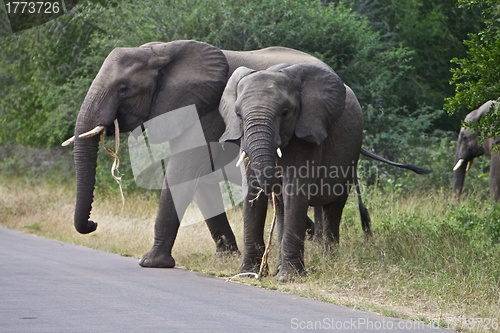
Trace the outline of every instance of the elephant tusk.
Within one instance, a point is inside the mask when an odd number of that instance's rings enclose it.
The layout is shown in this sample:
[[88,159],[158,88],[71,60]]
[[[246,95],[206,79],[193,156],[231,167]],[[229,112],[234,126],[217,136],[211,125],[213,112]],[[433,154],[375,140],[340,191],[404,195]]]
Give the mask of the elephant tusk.
[[75,138],[73,135],[72,137],[63,142],[63,143],[60,145],[64,147],[69,145],[73,143],[74,143]]
[[89,138],[99,134],[105,129],[105,126],[96,126],[95,128],[90,131],[84,133],[79,135],[79,138]]
[[455,171],[459,169],[463,164],[466,161],[463,159],[459,159],[455,166],[454,165],[453,171]]
[[282,152],[280,148],[278,147],[276,151],[279,158],[283,157],[282,156]]
[[241,151],[243,152],[241,153],[239,158],[236,164],[236,167],[239,167],[245,158],[246,157],[246,153],[245,151]]
[[467,173],[469,171],[472,165],[472,160],[471,160],[467,162],[466,171]]

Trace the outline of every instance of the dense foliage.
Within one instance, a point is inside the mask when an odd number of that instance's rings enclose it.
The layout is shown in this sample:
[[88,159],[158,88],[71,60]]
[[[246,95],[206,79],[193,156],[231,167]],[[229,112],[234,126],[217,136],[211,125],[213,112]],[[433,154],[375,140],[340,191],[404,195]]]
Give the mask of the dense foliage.
[[[366,125],[364,146],[390,158],[422,165],[436,170],[432,184],[448,186],[449,167],[452,150],[453,131],[458,131],[464,111],[451,119],[442,111],[444,99],[454,92],[447,82],[451,79],[452,58],[463,59],[467,51],[461,41],[469,34],[477,34],[488,22],[482,22],[481,11],[474,7],[458,7],[454,0],[435,2],[428,0],[352,0],[340,1],[244,0],[110,1],[82,1],[66,15],[35,28],[6,36],[0,40],[1,59],[0,68],[0,143],[16,142],[32,146],[55,146],[72,134],[77,112],[88,88],[106,55],[116,46],[137,46],[150,41],[168,41],[176,39],[198,39],[226,49],[246,50],[275,45],[292,47],[316,55],[332,66],[356,93],[364,109]],[[384,182],[391,186],[411,176],[406,173],[380,167],[376,173],[368,172],[363,176],[369,183]]]
[[[472,0],[460,0],[459,3],[462,7],[481,9],[483,14],[484,26],[478,33],[470,33],[467,40],[463,42],[467,48],[467,57],[456,57],[451,60],[459,66],[453,70],[453,77],[451,81],[455,86],[455,95],[447,99],[446,109],[451,113],[455,112],[464,107],[470,109],[474,109],[478,107],[488,100],[500,100],[500,1],[496,0],[486,0],[482,1]],[[482,119],[479,129],[483,130],[486,136],[500,136],[500,113],[495,114],[491,113],[489,117]],[[496,108],[498,111],[498,103]]]

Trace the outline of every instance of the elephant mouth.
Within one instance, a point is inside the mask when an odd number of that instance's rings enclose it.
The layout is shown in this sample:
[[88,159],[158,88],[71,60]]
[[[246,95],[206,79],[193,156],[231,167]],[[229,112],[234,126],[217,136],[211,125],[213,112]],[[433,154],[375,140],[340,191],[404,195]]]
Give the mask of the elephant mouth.
[[[100,134],[106,127],[104,126],[98,126],[93,129],[92,130],[79,135],[79,138],[89,138]],[[68,139],[61,144],[62,147],[68,146],[74,143],[75,139],[75,136],[72,136],[72,137]]]
[[467,173],[470,169],[473,160],[469,160],[462,158],[460,158],[455,165],[453,169],[453,171],[456,171],[460,169],[464,164],[464,163],[468,163],[466,165],[466,171]]
[[[118,123],[116,119],[115,118],[114,124],[115,124],[114,128],[112,127],[108,127],[103,125],[99,125],[87,132],[81,134],[77,137],[86,139],[89,138],[99,135],[104,131],[105,131],[106,135],[109,136],[114,135],[117,131],[118,127]],[[61,144],[62,147],[67,146],[74,143],[75,139],[75,136],[72,136],[72,137],[68,139]]]
[[[236,167],[239,167],[248,156],[248,155],[245,150],[241,150],[241,152],[238,159],[236,163]],[[276,152],[278,159],[281,159],[282,157],[282,152],[280,147],[279,146],[276,150]]]
[[[114,151],[104,145],[104,140],[103,145],[105,149],[114,159],[111,171],[112,176],[119,185],[123,201],[123,192],[121,186],[121,178],[118,171],[119,163],[118,151],[120,143],[119,138],[120,131],[118,119],[114,119],[114,127],[108,127],[101,125],[96,126],[95,128],[78,136],[80,138],[86,139],[91,138],[95,136],[101,135],[101,140],[103,140],[102,134],[106,134],[108,136],[114,135],[115,139],[115,149]],[[75,136],[74,136],[62,143],[62,146],[67,146],[75,142]]]

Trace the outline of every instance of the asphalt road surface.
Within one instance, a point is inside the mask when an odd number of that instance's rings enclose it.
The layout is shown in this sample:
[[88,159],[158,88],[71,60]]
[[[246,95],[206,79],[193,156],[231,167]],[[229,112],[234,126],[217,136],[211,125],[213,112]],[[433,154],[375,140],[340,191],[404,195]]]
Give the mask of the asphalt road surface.
[[426,324],[384,317],[370,313],[232,282],[187,271],[183,269],[146,269],[139,266],[136,259],[120,256],[0,228],[0,332],[63,332],[67,333],[84,332],[238,332],[288,332],[311,331],[364,332],[446,332]]

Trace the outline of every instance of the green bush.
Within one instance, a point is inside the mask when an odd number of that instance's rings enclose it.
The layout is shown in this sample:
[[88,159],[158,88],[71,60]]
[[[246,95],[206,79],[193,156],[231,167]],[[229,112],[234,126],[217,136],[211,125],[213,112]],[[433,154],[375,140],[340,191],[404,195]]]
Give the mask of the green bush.
[[450,212],[448,219],[443,223],[453,227],[466,233],[470,236],[472,241],[485,241],[490,244],[500,243],[500,206],[496,204],[482,214],[479,213],[475,210],[469,207],[458,208]]
[[[402,191],[450,186],[451,174],[449,168],[454,150],[453,135],[434,130],[443,119],[443,113],[437,107],[426,104],[427,97],[418,103],[419,95],[426,94],[424,86],[416,82],[422,78],[416,71],[415,63],[424,54],[415,47],[427,36],[417,33],[410,25],[403,22],[402,30],[397,31],[399,15],[392,15],[386,31],[377,24],[380,18],[372,4],[364,12],[357,1],[339,1],[323,7],[320,1],[265,0],[249,1],[233,0],[129,1],[82,1],[72,12],[42,26],[0,39],[3,59],[0,63],[0,143],[19,143],[30,146],[56,146],[72,135],[77,112],[91,83],[108,53],[117,46],[137,46],[150,41],[168,41],[176,39],[198,39],[226,49],[246,50],[276,45],[286,46],[302,50],[321,58],[336,70],[346,83],[352,87],[361,102],[365,116],[365,134],[364,147],[399,162],[410,163],[435,170],[433,174],[415,177],[412,173],[362,160],[360,165],[371,172],[361,176],[366,184],[376,184],[381,188],[398,189]],[[431,39],[441,38],[435,32],[443,25],[441,7],[432,5],[427,13],[420,2],[402,2],[394,7],[382,7],[383,11],[402,12],[421,25],[432,27]],[[420,21],[408,9],[414,5],[427,20]],[[443,8],[455,13],[447,3]],[[128,165],[123,161],[122,169]]]

